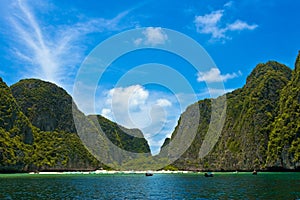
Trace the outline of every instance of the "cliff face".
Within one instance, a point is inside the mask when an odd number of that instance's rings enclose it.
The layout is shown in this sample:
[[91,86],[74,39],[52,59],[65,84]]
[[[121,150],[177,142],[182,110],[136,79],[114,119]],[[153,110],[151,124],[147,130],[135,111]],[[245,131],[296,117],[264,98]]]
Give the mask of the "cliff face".
[[[35,79],[26,79],[28,80],[23,80],[11,86],[12,95],[9,96],[15,104],[14,107],[19,108],[19,113],[31,127],[31,138],[32,142],[23,149],[29,148],[28,158],[22,161],[24,166],[21,170],[89,170],[97,168],[100,164],[88,151],[82,143],[76,132],[72,114],[72,99],[63,89],[58,87],[54,84]],[[28,133],[22,130],[17,130],[18,133]],[[14,147],[8,144],[7,149],[13,149]],[[1,112],[1,119],[6,117]],[[14,119],[12,114],[10,120]]]
[[[115,161],[110,154],[107,142],[100,133],[93,121],[88,118],[77,108],[70,95],[64,90],[54,84],[36,79],[30,79],[22,80],[8,88],[1,78],[0,83],[1,96],[0,119],[0,171],[30,171],[35,170],[42,171],[53,170],[57,171],[76,170],[93,170],[100,167],[107,167],[97,160],[105,161],[105,163],[112,163]],[[100,116],[97,116],[97,122],[102,126],[105,133],[110,140],[116,143],[117,146],[123,149],[137,153],[150,153],[150,149],[147,142],[140,131],[135,129],[130,130],[122,127]],[[75,125],[73,115],[76,115],[77,127]],[[76,128],[80,129],[79,133]],[[128,135],[124,132],[131,133]]]
[[97,120],[102,130],[110,141],[115,145],[122,149],[123,149],[130,152],[139,153],[150,153],[150,148],[148,144],[141,131],[137,129],[128,129],[121,126],[99,115],[96,115]]
[[[274,61],[257,65],[247,79],[246,83],[243,87],[216,99],[204,99],[190,106],[181,116],[177,126],[170,139],[166,139],[160,154],[162,158],[167,155],[172,160],[179,157],[169,168],[174,169],[197,170],[246,170],[261,169],[300,170],[300,54],[299,52],[294,70]],[[22,80],[9,88],[0,78],[0,172],[43,170],[91,170],[101,167],[106,167],[99,160],[111,167],[118,166],[123,169],[139,169],[148,167],[147,163],[151,155],[149,146],[142,133],[136,129],[127,129],[101,116],[95,115],[86,117],[76,106],[69,95],[65,91],[54,84],[35,79]],[[218,123],[211,117],[214,112],[217,118],[225,116],[223,130],[212,137],[208,134],[210,129],[217,129]],[[188,144],[188,138],[192,134],[192,130],[196,130],[195,136],[187,150],[179,156],[176,148]],[[222,113],[222,106],[217,103],[226,97],[227,113]],[[214,144],[212,149],[206,144]],[[77,116],[74,123],[73,115]]]
[[[299,73],[296,66],[292,76],[292,71],[287,67],[274,61],[257,65],[247,79],[245,86],[230,93],[226,94],[227,102],[227,109],[224,126],[220,136],[216,144],[210,153],[204,158],[199,157],[199,151],[207,133],[210,121],[211,111],[211,103],[218,100],[212,99],[203,100],[189,107],[185,113],[183,113],[181,118],[186,118],[193,119],[192,111],[198,109],[201,117],[198,126],[198,132],[192,144],[189,148],[173,165],[179,169],[202,170],[243,170],[264,169],[277,166],[278,162],[267,162],[267,159],[273,161],[275,156],[271,157],[272,147],[280,148],[284,147],[285,142],[278,142],[274,133],[274,128],[283,126],[278,122],[282,112],[292,110],[290,116],[286,116],[285,123],[292,127],[286,129],[291,131],[287,149],[283,153],[278,151],[276,155],[290,164],[280,165],[285,169],[295,169],[295,163],[299,162],[299,109],[299,83],[299,79],[293,78]],[[294,103],[293,105],[285,98],[292,98]],[[292,97],[286,91],[294,90]],[[177,127],[172,135],[172,139],[177,133]],[[284,132],[280,131],[280,138],[283,138]],[[294,120],[293,124],[286,120]],[[190,134],[187,128],[185,134]],[[170,156],[173,152],[168,152]],[[276,141],[277,143],[271,142]]]
[[[87,117],[91,123],[92,122],[97,129],[98,133],[100,133],[94,140],[96,144],[91,144],[94,142],[88,142],[91,149],[95,149],[95,154],[100,160],[104,160],[106,164],[112,168],[119,170],[148,170],[143,168],[139,165],[135,163],[141,160],[143,164],[147,158],[151,157],[150,147],[149,146],[141,131],[137,129],[128,129],[121,126],[116,123],[109,120],[99,115],[91,115]],[[104,145],[104,147],[99,148],[98,144]]]
[[43,131],[63,131],[71,133],[75,133],[76,129],[73,121],[72,110],[72,97],[63,89],[51,83],[35,79],[25,79],[27,80],[22,80],[15,84],[11,86],[12,93],[21,108],[23,113],[26,115],[33,125],[37,127]]
[[12,86],[12,92],[1,79],[1,103],[0,128],[1,134],[0,141],[0,150],[1,154],[0,159],[0,171],[56,170],[90,170],[102,166],[88,151],[82,143],[76,132],[70,132],[76,130],[73,122],[72,111],[72,98],[62,89],[53,84],[34,79],[24,80]]
[[0,121],[0,128],[4,129],[6,131],[11,132],[12,137],[13,136],[20,135],[22,139],[25,143],[30,144],[33,142],[32,129],[31,125],[29,121],[22,112],[20,108],[15,100],[9,87],[5,84],[1,78],[0,79],[0,116],[1,116]]
[[0,79],[0,171],[21,171],[26,165],[26,161],[29,157],[30,151],[32,150],[31,146],[34,142],[33,135],[33,128],[30,122],[22,112],[20,108],[13,97],[10,88]]
[[272,130],[270,135],[270,139],[268,143],[268,148],[267,167],[272,168],[278,168],[291,169],[300,168],[300,51],[295,64],[295,68],[292,74],[292,78],[288,83],[283,89],[280,96],[279,105],[279,111],[278,115],[272,125]]

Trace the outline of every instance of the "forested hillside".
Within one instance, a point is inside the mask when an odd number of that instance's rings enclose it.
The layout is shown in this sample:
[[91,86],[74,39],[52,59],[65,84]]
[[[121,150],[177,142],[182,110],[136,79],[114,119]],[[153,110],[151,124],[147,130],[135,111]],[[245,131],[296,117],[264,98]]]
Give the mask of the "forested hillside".
[[[212,151],[204,158],[199,158],[199,151],[209,127],[211,112],[211,104],[216,99],[210,99],[202,100],[197,103],[192,105],[182,114],[181,118],[188,118],[193,120],[193,110],[199,109],[201,118],[195,139],[190,147],[172,166],[180,169],[201,170],[248,170],[259,169],[272,170],[299,169],[300,165],[300,156],[299,152],[300,144],[299,132],[300,122],[299,110],[300,102],[300,81],[299,83],[300,66],[299,55],[293,71],[286,66],[275,61],[271,61],[264,64],[258,64],[247,78],[247,81],[243,88],[234,91],[230,93],[226,94],[227,104],[227,109],[224,127],[218,140]],[[171,137],[171,140],[177,133],[177,127]],[[187,128],[183,134],[190,134]],[[168,152],[170,156],[173,152]]]

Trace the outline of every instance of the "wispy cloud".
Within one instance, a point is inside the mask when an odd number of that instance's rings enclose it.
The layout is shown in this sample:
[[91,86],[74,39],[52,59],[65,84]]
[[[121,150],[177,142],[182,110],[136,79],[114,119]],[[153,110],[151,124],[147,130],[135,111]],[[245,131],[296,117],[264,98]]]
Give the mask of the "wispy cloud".
[[85,55],[86,45],[83,41],[89,33],[100,32],[107,30],[117,30],[119,22],[127,15],[129,11],[125,11],[110,19],[98,18],[100,19],[89,19],[83,22],[77,22],[72,24],[54,25],[48,26],[40,19],[44,18],[38,15],[38,8],[33,6],[28,1],[18,0],[13,6],[10,18],[10,27],[14,33],[12,40],[11,49],[18,60],[19,59],[26,67],[25,72],[25,76],[41,78],[61,85],[65,82],[68,77],[74,73],[74,68],[80,64]]
[[134,44],[138,46],[139,45],[143,43],[147,45],[151,45],[153,46],[163,44],[168,40],[168,37],[166,33],[165,34],[161,27],[147,27],[143,32],[144,38],[138,38],[134,40]]
[[201,15],[195,17],[194,22],[196,29],[198,33],[207,34],[211,35],[211,39],[215,40],[230,39],[229,35],[228,37],[228,32],[247,30],[253,30],[257,28],[259,26],[256,24],[248,24],[248,23],[238,19],[235,22],[231,23],[226,23],[222,22],[222,19],[226,10],[225,11],[226,7],[227,9],[231,7],[233,3],[232,0],[224,5],[224,9],[213,11],[209,14]]
[[233,23],[228,25],[227,28],[227,29],[231,31],[234,31],[239,30],[237,31],[244,30],[253,30],[257,28],[259,26],[255,24],[251,25],[247,24],[247,23],[240,20],[237,20]]
[[226,82],[227,80],[235,78],[242,75],[242,74],[239,70],[238,73],[234,73],[230,74],[230,73],[225,74],[221,74],[220,70],[217,68],[212,68],[208,71],[204,72],[199,72],[197,75],[197,81],[200,82],[205,82],[209,83],[218,82]]
[[226,8],[231,8],[233,5],[233,1],[230,1],[224,4],[225,9]]

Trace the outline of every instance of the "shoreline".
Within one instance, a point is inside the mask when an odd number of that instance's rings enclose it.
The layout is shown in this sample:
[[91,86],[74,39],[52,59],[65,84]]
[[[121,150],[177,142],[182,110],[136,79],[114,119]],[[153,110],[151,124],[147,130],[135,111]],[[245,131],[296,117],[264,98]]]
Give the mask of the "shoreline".
[[[144,174],[149,172],[155,174],[199,174],[208,172],[212,172],[216,174],[227,174],[248,173],[252,173],[254,170],[173,170],[175,171],[169,170],[116,170],[108,170],[104,169],[96,170],[80,169],[76,170],[72,169],[73,170],[56,170],[34,171],[0,171],[0,174],[43,174],[47,175],[56,174]],[[256,171],[260,173],[276,173],[274,172],[283,173],[296,172],[300,172],[300,170],[276,169],[266,169],[264,170],[260,169],[256,169],[255,171]]]
[[[68,171],[60,172],[50,171],[38,172],[8,173],[1,173],[0,171],[0,176],[7,176],[14,175],[12,176],[25,175],[101,175],[145,175],[146,173],[150,173],[154,175],[158,174],[158,175],[162,174],[183,175],[183,174],[188,175],[198,175],[203,176],[204,174],[208,172],[200,171],[202,172],[190,171],[169,171],[165,170],[153,171],[125,171],[105,170],[98,170],[94,171]],[[248,175],[252,174],[253,176],[253,171],[228,171],[224,172],[220,171],[210,171],[212,174],[217,175]],[[285,172],[281,171],[277,172],[271,171],[257,171],[257,174],[279,174],[300,173],[299,171],[293,171]]]
[[[56,172],[52,171],[46,172],[28,172],[24,174],[30,174],[30,175],[34,174],[39,175],[86,175],[124,175],[143,174],[149,173],[156,174],[204,174],[208,171],[195,172],[197,171],[170,171],[166,170],[152,171],[151,170],[147,171],[125,171],[105,170],[98,170],[94,171],[74,171]],[[252,171],[210,171],[214,174],[251,174],[254,172]],[[292,173],[294,172],[299,173],[299,171],[258,171],[258,173]]]
[[144,174],[148,173],[157,174],[178,174],[199,173],[201,172],[183,171],[169,171],[165,170],[155,171],[147,170],[149,171],[125,171],[107,170],[97,170],[95,171],[75,171],[57,172],[35,172],[30,172],[27,174],[32,174],[51,175],[55,175],[59,174],[63,175],[74,174],[88,174],[92,175],[103,174]]

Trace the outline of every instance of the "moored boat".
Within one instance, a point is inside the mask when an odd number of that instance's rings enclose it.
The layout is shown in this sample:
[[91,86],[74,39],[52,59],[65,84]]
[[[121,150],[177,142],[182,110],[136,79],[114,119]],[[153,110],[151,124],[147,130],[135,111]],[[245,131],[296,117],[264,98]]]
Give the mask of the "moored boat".
[[153,173],[149,172],[147,172],[146,171],[145,176],[153,176]]
[[215,175],[211,172],[207,172],[203,175],[206,177],[213,177]]

